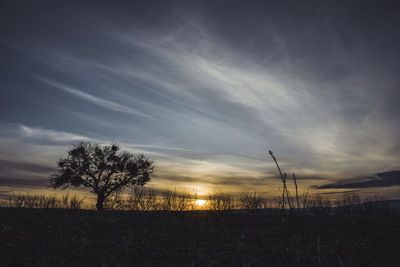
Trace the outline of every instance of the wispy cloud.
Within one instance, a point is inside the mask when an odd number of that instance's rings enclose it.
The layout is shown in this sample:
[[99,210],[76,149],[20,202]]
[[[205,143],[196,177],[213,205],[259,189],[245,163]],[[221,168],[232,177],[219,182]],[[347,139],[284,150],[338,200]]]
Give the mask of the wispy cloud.
[[54,171],[54,167],[52,167],[34,162],[26,162],[16,161],[6,160],[0,159],[0,169],[2,170],[3,174],[10,171],[22,171],[38,173],[46,173],[46,174],[52,171]]
[[158,145],[154,145],[138,144],[124,144],[125,147],[140,148],[148,149],[163,150],[167,150],[184,151],[188,151],[190,150],[182,148],[174,147],[170,147]]
[[149,119],[152,119],[153,117],[148,115],[133,108],[125,106],[109,100],[103,99],[75,88],[65,85],[65,84],[48,79],[40,77],[36,77],[36,79],[53,87],[64,91],[76,96],[89,102],[107,109],[114,111],[125,113]]
[[[292,57],[284,48],[270,50],[273,58],[277,53],[284,59],[267,64],[258,64],[250,53],[247,58],[237,52],[234,47],[222,42],[210,29],[189,27],[172,32],[154,35],[146,31],[125,32],[114,29],[102,33],[113,40],[116,47],[120,47],[125,55],[111,58],[105,56],[93,58],[83,56],[78,58],[67,54],[55,56],[53,60],[64,63],[56,68],[88,82],[79,73],[89,73],[93,76],[102,77],[121,89],[111,93],[121,98],[138,101],[145,106],[149,116],[162,118],[164,122],[154,124],[147,130],[165,133],[172,127],[176,142],[193,144],[192,138],[199,140],[199,144],[195,144],[194,149],[219,150],[222,154],[234,144],[239,152],[260,154],[267,147],[287,155],[291,154],[292,160],[300,157],[306,159],[309,169],[340,176],[347,172],[356,173],[362,168],[366,174],[376,171],[378,165],[386,164],[384,168],[391,168],[395,163],[393,155],[387,155],[391,148],[391,142],[396,139],[397,134],[390,129],[392,122],[382,122],[380,115],[370,108],[373,103],[370,98],[364,96],[344,97],[355,93],[346,88],[354,84],[354,80],[347,76],[339,83],[325,84],[300,77],[292,69],[291,64],[281,63],[300,60]],[[361,114],[359,121],[355,124],[352,118],[344,118],[342,112],[352,108]],[[332,98],[343,98],[343,101],[331,101]],[[367,79],[360,73],[356,79]],[[207,129],[206,133],[197,136],[203,129]],[[305,167],[298,167],[299,172]],[[364,168],[367,162],[369,169]]]
[[86,136],[81,135],[73,133],[58,131],[37,127],[31,127],[21,124],[17,125],[17,136],[22,140],[27,142],[31,142],[39,144],[56,144],[60,145],[73,144],[77,142],[86,141],[91,141],[92,139]]

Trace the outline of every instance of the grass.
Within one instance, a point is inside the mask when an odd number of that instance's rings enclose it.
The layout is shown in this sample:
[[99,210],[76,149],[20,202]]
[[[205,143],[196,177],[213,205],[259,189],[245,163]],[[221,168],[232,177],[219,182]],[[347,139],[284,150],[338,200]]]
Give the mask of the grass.
[[184,211],[180,212],[168,211],[104,211],[56,209],[0,208],[0,249],[2,266],[400,266],[400,215],[396,213],[353,214],[329,216],[323,215],[291,216],[287,217],[259,212],[254,213],[234,211]]

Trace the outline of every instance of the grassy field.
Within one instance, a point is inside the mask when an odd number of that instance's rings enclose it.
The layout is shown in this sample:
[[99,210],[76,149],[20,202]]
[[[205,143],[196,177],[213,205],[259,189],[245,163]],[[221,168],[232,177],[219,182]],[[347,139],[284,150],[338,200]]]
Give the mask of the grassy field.
[[400,217],[399,213],[345,215],[292,216],[283,218],[279,215],[266,213],[192,211],[184,212],[163,212],[159,211],[145,212],[105,211],[50,209],[0,208],[0,249],[2,266],[400,266]]

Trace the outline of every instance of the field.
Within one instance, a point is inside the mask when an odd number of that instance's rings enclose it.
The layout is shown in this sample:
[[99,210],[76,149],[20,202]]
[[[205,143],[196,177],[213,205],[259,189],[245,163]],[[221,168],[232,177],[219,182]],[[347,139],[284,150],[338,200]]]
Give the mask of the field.
[[150,211],[146,212],[134,211],[106,211],[54,209],[0,208],[0,249],[2,266],[400,266],[400,214],[392,212],[364,214],[285,216],[261,210],[253,212],[241,211]]

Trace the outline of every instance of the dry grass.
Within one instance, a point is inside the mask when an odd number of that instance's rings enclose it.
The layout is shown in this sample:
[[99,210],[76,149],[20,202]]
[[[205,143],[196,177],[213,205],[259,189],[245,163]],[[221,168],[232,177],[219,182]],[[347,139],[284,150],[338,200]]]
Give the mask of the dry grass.
[[71,195],[68,193],[61,196],[52,195],[36,194],[25,194],[19,193],[17,194],[13,193],[9,198],[7,203],[3,203],[3,207],[24,208],[30,208],[53,209],[80,209],[84,208],[83,204],[84,202],[84,198],[80,198],[75,195]]

